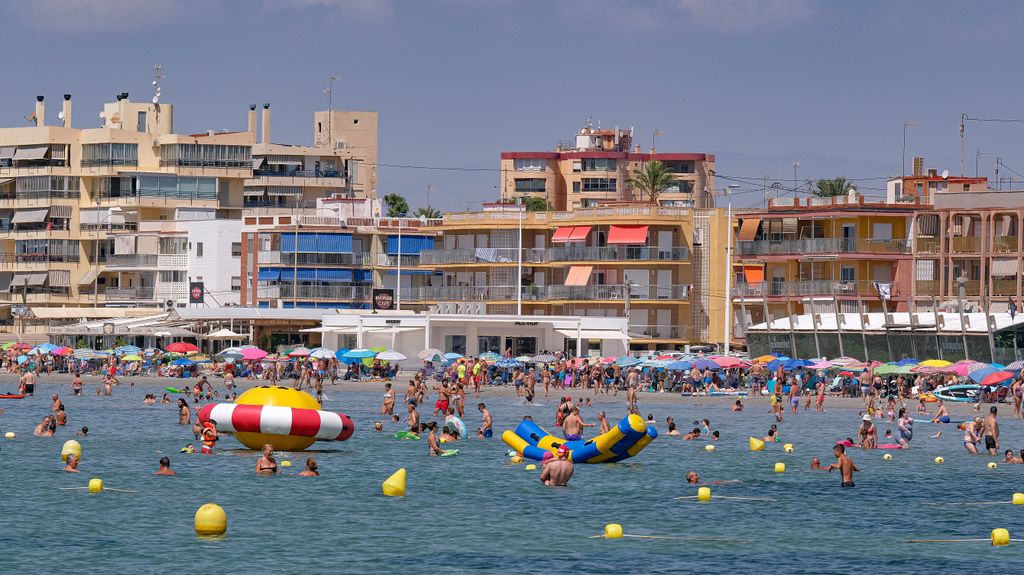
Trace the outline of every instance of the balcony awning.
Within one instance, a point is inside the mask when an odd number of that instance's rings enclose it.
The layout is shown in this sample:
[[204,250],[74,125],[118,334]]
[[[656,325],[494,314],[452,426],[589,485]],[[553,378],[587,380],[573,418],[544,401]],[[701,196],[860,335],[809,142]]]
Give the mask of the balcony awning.
[[563,243],[568,241],[574,229],[574,226],[564,226],[556,229],[556,230],[551,239],[551,243]]
[[254,157],[252,160],[252,170],[256,170],[260,169],[263,164],[265,160],[265,158],[261,157]]
[[52,218],[65,219],[70,219],[72,214],[72,206],[68,205],[56,204],[50,206],[50,215]]
[[764,282],[764,268],[759,266],[744,266],[744,278],[748,284],[759,284]]
[[261,187],[245,187],[243,190],[243,197],[256,197],[263,196],[266,192],[265,188]]
[[556,329],[555,331],[568,338],[574,339],[578,337],[584,340],[620,340],[624,341],[628,340],[627,336],[620,331],[610,330],[590,330],[586,329],[578,331],[570,328],[571,329]]
[[607,245],[643,245],[647,243],[648,225],[630,226],[619,226],[611,225],[607,241]]
[[50,270],[48,273],[49,285],[52,287],[70,287],[70,270]]
[[551,239],[551,243],[580,242],[585,242],[593,226],[562,226],[557,228]]
[[[14,178],[0,178],[0,186],[2,186],[12,182],[16,179]],[[4,159],[1,156],[0,159]]]
[[593,226],[577,226],[573,228],[573,229],[568,241],[573,242],[585,242]]
[[569,286],[586,286],[589,282],[593,266],[584,266],[571,266],[564,285]]
[[266,161],[268,164],[283,165],[294,165],[301,166],[303,162],[301,157],[274,155],[270,155],[266,157]]
[[44,223],[50,208],[43,208],[41,209],[36,209],[20,210],[15,212],[10,222],[14,224],[33,223]]
[[11,289],[16,290],[21,288],[25,285],[32,286],[44,286],[48,276],[47,272],[36,272],[34,273],[28,273],[14,274],[11,283]]
[[[353,282],[353,271],[346,269],[327,269],[321,268],[316,270],[316,276],[318,281],[323,282]],[[301,275],[299,279],[303,279]]]
[[742,220],[738,236],[738,241],[753,241],[756,237],[757,232],[761,222],[761,218],[751,218]]
[[277,281],[280,279],[281,273],[280,269],[276,268],[261,268],[258,273],[257,280],[260,281]]
[[91,269],[78,280],[78,285],[92,285],[98,274],[98,270],[94,268],[95,269]]
[[990,275],[994,277],[1015,277],[1017,270],[1017,260],[1014,258],[998,258],[992,260]]
[[14,161],[23,160],[39,160],[44,159],[49,149],[49,144],[44,144],[42,145],[19,146],[13,157]]
[[17,146],[0,146],[0,159],[13,159],[17,149]]

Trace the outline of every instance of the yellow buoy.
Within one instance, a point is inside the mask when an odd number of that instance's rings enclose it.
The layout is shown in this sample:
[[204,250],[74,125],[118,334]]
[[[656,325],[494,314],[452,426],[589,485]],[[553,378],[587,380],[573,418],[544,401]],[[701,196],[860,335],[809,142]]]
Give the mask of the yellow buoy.
[[406,490],[407,473],[405,468],[401,468],[383,482],[382,486],[383,494],[390,497],[404,497]]
[[101,493],[103,490],[103,482],[101,478],[93,478],[89,480],[88,487],[88,493]]
[[792,453],[794,450],[793,444],[789,443],[785,444],[784,444],[783,448],[786,453]]
[[9,431],[5,433],[5,438],[10,439],[15,439],[16,435],[15,432]]
[[711,488],[704,486],[698,489],[697,499],[701,502],[709,502],[711,499]]
[[1012,499],[1012,505],[1024,505],[1024,493],[1017,492],[1013,494]]
[[704,447],[705,451],[709,452],[713,452],[716,450],[716,446],[712,444],[709,444]]
[[995,462],[989,462],[986,466],[990,469],[996,469],[998,466],[999,465]]
[[611,524],[607,524],[604,528],[604,537],[607,539],[618,539],[623,537],[622,525],[613,523]]
[[284,460],[281,462],[281,466],[284,467],[288,467],[292,466],[292,462],[289,460]]
[[944,463],[944,458],[940,456],[936,457],[935,457],[934,461],[936,464],[940,464]]
[[212,503],[208,503],[201,506],[196,512],[194,518],[194,528],[197,535],[202,536],[210,536],[221,535],[226,532],[227,524],[227,518],[226,513],[223,508],[216,504]]
[[521,456],[517,455],[514,455],[510,460],[510,462],[514,464],[518,464],[522,463],[523,460]]
[[991,535],[991,541],[993,546],[1002,546],[1009,545],[1010,541],[1010,535],[1007,529],[1003,528],[997,528],[992,530]]
[[762,451],[765,446],[764,441],[753,437],[749,437],[749,447],[751,451]]
[[779,462],[777,462],[774,466],[774,472],[777,473],[784,473],[786,468],[785,463]]
[[892,454],[887,453],[882,456],[883,460],[892,460],[893,458]]
[[525,470],[530,471],[536,470],[537,468],[535,464],[529,464],[524,467]]
[[81,461],[82,448],[79,442],[75,440],[68,440],[63,444],[61,452],[61,459],[66,462],[68,455],[74,454],[78,460]]

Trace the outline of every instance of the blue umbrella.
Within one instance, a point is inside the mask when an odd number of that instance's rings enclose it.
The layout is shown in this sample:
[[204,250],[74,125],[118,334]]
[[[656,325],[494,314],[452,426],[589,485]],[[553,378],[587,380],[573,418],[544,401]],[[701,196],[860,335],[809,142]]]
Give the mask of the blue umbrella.
[[682,371],[689,370],[692,366],[692,361],[680,360],[678,361],[674,361],[666,365],[665,369],[676,371]]
[[718,364],[708,359],[701,358],[693,361],[693,367],[697,368],[697,369],[702,371],[706,369],[709,370],[720,370],[721,368]]
[[55,350],[58,346],[54,344],[50,343],[46,342],[48,343],[43,343],[36,346],[37,348],[42,349],[48,352]]
[[976,383],[980,384],[985,377],[1001,370],[991,367],[985,367],[983,368],[977,369],[969,373],[969,378]]
[[615,362],[621,367],[631,367],[642,363],[641,359],[631,356],[623,356],[616,358]]
[[463,358],[464,356],[460,354],[452,352],[451,352],[444,354],[444,358],[448,360],[455,360]]
[[360,359],[371,358],[376,356],[376,352],[374,352],[364,348],[358,348],[347,351],[342,357],[345,359]]
[[335,353],[335,357],[340,360],[344,358],[345,354],[352,350],[348,349],[350,348],[344,348],[337,350]]
[[117,355],[125,355],[138,354],[142,351],[140,347],[129,345],[119,347],[114,350]]
[[920,361],[916,359],[910,358],[906,358],[898,361],[893,365],[901,366],[916,365],[920,363]]
[[503,358],[494,363],[494,365],[500,368],[522,368],[524,364],[512,358]]
[[19,355],[17,359],[18,364],[22,364],[28,361],[28,357],[25,355]]
[[185,358],[181,358],[172,362],[172,365],[179,366],[190,366],[196,364],[192,360]]
[[783,369],[786,371],[790,371],[805,367],[812,365],[812,362],[807,360],[795,359],[790,359],[783,364]]

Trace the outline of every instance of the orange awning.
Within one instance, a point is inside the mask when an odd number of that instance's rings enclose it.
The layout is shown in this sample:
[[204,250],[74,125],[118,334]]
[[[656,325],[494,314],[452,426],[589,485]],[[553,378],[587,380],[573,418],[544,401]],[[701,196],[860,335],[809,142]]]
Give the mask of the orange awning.
[[764,282],[764,268],[759,266],[744,266],[744,276],[748,284],[759,284]]
[[577,226],[573,228],[571,233],[567,241],[574,242],[585,242],[593,226]]
[[607,245],[642,245],[647,244],[648,226],[644,225],[640,226],[621,226],[611,225],[607,241]]
[[760,218],[749,218],[741,220],[741,226],[738,235],[738,241],[752,241],[755,239],[761,220]]
[[557,228],[551,239],[551,243],[560,243],[567,242],[572,234],[574,227],[570,226],[565,226]]
[[570,268],[564,285],[569,286],[586,286],[589,282],[593,266],[571,266]]

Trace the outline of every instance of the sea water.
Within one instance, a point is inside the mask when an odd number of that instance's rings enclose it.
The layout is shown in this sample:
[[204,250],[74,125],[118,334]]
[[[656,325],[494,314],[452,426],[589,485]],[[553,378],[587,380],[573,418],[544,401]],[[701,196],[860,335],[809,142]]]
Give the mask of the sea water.
[[[713,453],[705,451],[706,442],[666,436],[664,423],[657,425],[661,435],[636,457],[618,464],[578,465],[568,488],[543,487],[536,472],[510,463],[499,434],[528,415],[553,433],[554,398],[527,405],[517,398],[483,397],[494,416],[494,439],[460,441],[458,457],[428,457],[426,441],[399,441],[392,436],[399,427],[386,421],[383,434],[371,429],[379,414],[380,393],[329,390],[325,408],[348,413],[358,429],[347,443],[316,443],[312,452],[276,455],[294,463],[279,477],[256,477],[256,455],[226,435],[213,456],[179,454],[183,445],[195,442],[188,427],[178,426],[175,405],[141,405],[144,394],[161,388],[119,386],[112,397],[71,397],[66,386],[43,385],[31,399],[1,401],[0,429],[18,433],[16,440],[0,439],[0,573],[75,572],[134,573],[442,573],[475,572],[560,573],[849,573],[862,570],[883,573],[945,573],[994,566],[1003,573],[1024,569],[1024,542],[996,548],[987,543],[907,544],[908,539],[987,538],[992,528],[1007,527],[1013,537],[1024,537],[1024,506],[1010,506],[1011,493],[1024,490],[1024,464],[985,468],[993,458],[966,454],[955,427],[917,423],[912,449],[901,451],[848,451],[859,469],[854,489],[841,489],[839,474],[808,469],[813,455],[829,465],[835,440],[855,435],[859,419],[853,408],[785,415],[780,442],[750,453],[747,438],[764,436],[773,420],[765,401],[748,402],[746,412],[730,413],[729,402],[694,399],[678,404],[653,402],[641,395],[641,409],[661,423],[671,414],[683,433],[706,416],[722,436]],[[195,537],[192,516],[207,501],[221,505],[228,514],[228,534],[219,540]],[[54,438],[33,437],[32,428],[48,413],[52,391],[60,392],[70,417]],[[711,487],[713,495],[770,498],[768,502],[676,499],[697,494],[683,476],[694,469],[704,481],[739,480]],[[89,426],[79,474],[61,473],[60,449],[82,425]],[[381,482],[401,466],[408,470],[408,490],[405,498],[382,497]],[[1002,418],[1002,447],[1024,448],[1021,421]],[[627,534],[670,536],[676,539],[594,539],[607,523],[620,523]],[[600,407],[614,424],[625,412],[622,396],[582,411],[590,423]],[[106,487],[137,490],[89,495],[83,488],[91,477],[101,477]],[[317,457],[322,477],[299,478],[306,456]],[[169,456],[178,477],[153,477],[159,458]],[[478,425],[477,400],[469,395],[465,421],[472,432]],[[996,500],[1006,504],[982,506],[948,504]],[[430,421],[432,400],[420,408],[424,421]],[[775,462],[786,462],[786,473],[773,473]],[[782,443],[794,443],[795,453],[783,453]]]

